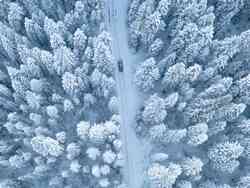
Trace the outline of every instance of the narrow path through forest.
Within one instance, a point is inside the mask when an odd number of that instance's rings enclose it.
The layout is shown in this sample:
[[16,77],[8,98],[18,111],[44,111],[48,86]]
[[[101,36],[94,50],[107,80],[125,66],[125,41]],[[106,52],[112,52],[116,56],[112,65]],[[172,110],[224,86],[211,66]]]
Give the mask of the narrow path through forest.
[[124,71],[120,73],[116,67],[116,73],[117,91],[120,103],[121,125],[121,137],[123,144],[123,149],[125,160],[124,177],[128,188],[141,188],[144,180],[144,172],[147,165],[147,151],[149,151],[149,147],[147,143],[143,142],[138,139],[134,130],[136,113],[140,105],[142,98],[139,94],[132,82],[133,78],[133,67],[135,63],[140,61],[140,56],[133,54],[128,45],[128,28],[126,23],[127,17],[128,0],[108,0],[105,7],[106,17],[105,15],[106,20],[107,28],[111,35],[113,40],[112,45],[113,56],[114,56],[116,63],[118,59],[122,59],[124,64]]

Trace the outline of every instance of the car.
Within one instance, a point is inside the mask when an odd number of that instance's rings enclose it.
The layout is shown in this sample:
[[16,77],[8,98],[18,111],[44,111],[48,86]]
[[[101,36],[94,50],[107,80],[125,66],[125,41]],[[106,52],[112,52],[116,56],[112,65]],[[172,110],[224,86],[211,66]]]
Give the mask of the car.
[[119,72],[123,72],[124,70],[123,64],[123,60],[122,59],[118,59],[117,63],[118,69]]

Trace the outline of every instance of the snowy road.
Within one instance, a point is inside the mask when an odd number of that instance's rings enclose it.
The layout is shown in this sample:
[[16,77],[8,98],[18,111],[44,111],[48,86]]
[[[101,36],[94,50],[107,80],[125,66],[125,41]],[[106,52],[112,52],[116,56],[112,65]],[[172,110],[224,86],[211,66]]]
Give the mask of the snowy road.
[[124,0],[120,1],[116,0],[107,0],[106,9],[106,23],[108,31],[111,33],[113,41],[112,46],[113,55],[116,61],[121,58],[124,63],[124,72],[119,72],[117,68],[116,72],[116,76],[118,96],[120,101],[120,112],[122,121],[121,124],[121,137],[123,144],[123,150],[125,157],[125,163],[124,174],[126,182],[129,188],[141,188],[144,178],[144,171],[147,164],[147,153],[149,146],[145,143],[143,143],[138,139],[134,130],[135,120],[135,116],[141,102],[140,99],[142,99],[132,82],[133,74],[133,65],[137,62],[139,62],[140,57],[134,55],[130,50],[128,45],[127,28],[126,22],[127,14],[128,0]]

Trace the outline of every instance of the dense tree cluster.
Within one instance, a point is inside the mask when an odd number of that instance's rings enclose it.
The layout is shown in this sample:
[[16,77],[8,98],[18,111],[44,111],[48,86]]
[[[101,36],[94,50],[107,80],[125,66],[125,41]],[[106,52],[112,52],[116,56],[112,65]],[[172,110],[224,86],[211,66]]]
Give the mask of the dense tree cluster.
[[[0,183],[0,188],[106,188],[127,188],[121,175],[124,162],[120,132],[119,99],[116,95],[115,65],[111,47],[112,37],[105,29],[105,0],[0,0]],[[136,117],[136,132],[144,139],[149,139],[151,150],[148,167],[145,171],[145,188],[250,188],[250,69],[249,63],[250,37],[250,4],[248,0],[130,0],[127,19],[129,45],[137,52],[145,55],[143,60],[139,62],[134,73],[134,83],[142,93],[144,101]]]
[[35,188],[46,187],[50,188],[115,187],[122,183],[121,174],[121,169],[123,165],[123,157],[121,151],[121,142],[119,137],[120,125],[115,88],[114,71],[114,62],[111,50],[111,35],[103,28],[104,16],[104,0],[97,0],[5,0],[0,2],[0,121],[0,188]]
[[[185,0],[181,1],[163,0],[132,0],[128,11],[129,45],[140,53],[142,51],[147,54],[144,61],[138,64],[134,79],[139,89],[144,91],[146,99],[137,116],[137,134],[149,138],[153,146],[152,156],[159,152],[169,156],[163,160],[153,157],[148,169],[148,181],[152,188],[164,187],[193,188],[191,187],[210,188],[250,187],[249,174],[250,133],[249,114],[249,85],[250,77],[249,60],[249,49],[250,30],[244,29],[250,26],[249,17],[249,2],[242,0]],[[168,175],[168,169],[174,164],[180,166],[178,171],[172,170]],[[244,23],[245,27],[238,29],[243,23],[238,21],[245,16]]]

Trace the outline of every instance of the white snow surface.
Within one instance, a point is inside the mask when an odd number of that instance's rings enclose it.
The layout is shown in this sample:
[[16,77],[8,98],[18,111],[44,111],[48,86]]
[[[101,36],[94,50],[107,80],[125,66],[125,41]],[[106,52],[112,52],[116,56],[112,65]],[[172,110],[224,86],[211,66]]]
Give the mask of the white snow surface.
[[138,92],[133,83],[133,74],[134,66],[143,60],[139,54],[135,54],[129,49],[128,42],[128,35],[126,20],[127,22],[127,16],[128,0],[105,0],[107,1],[105,10],[106,14],[106,24],[107,28],[111,35],[113,40],[112,45],[112,49],[115,60],[122,59],[124,64],[124,71],[120,73],[116,67],[116,74],[117,92],[119,99],[119,105],[121,117],[121,138],[123,145],[123,151],[125,159],[124,176],[126,183],[128,188],[141,188],[145,179],[145,171],[148,164],[148,153],[150,150],[150,146],[148,142],[138,139],[135,132],[134,127],[136,124],[135,119],[136,113],[139,107],[143,100],[143,96]]

